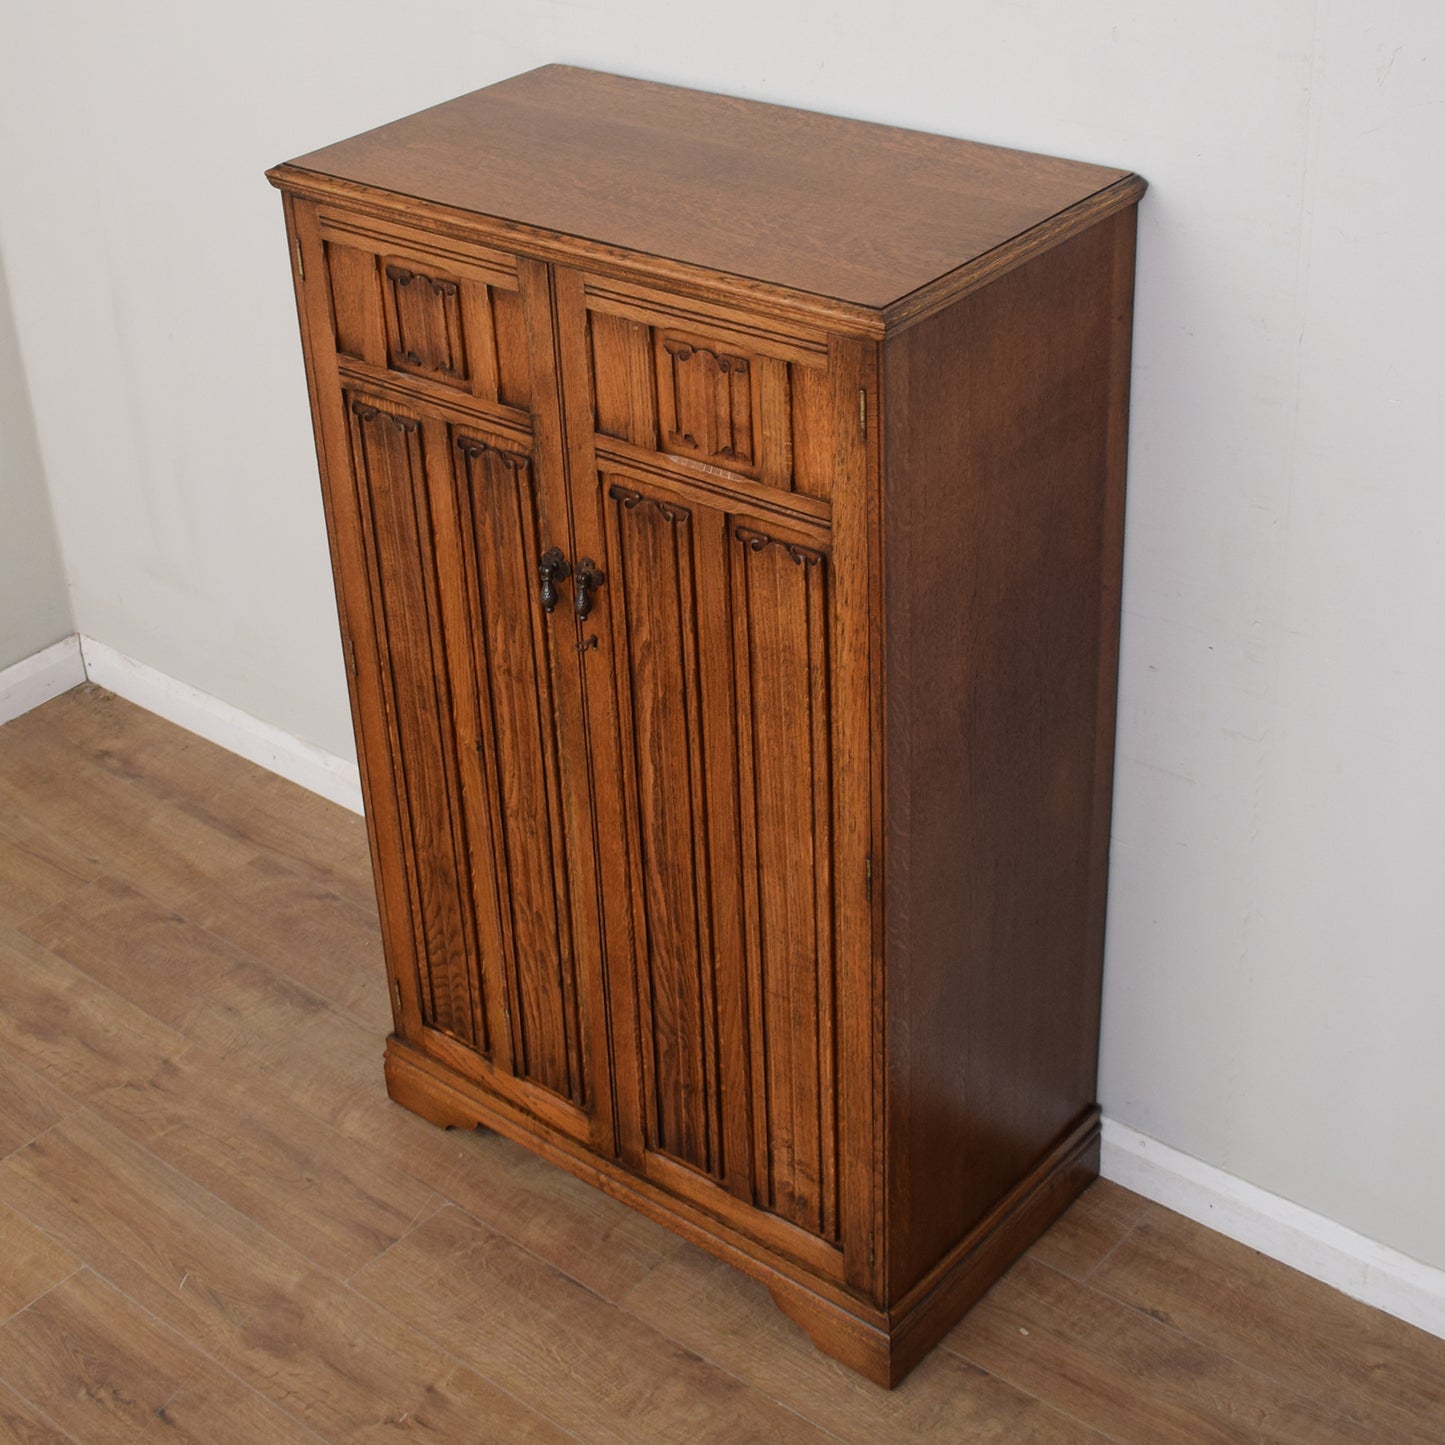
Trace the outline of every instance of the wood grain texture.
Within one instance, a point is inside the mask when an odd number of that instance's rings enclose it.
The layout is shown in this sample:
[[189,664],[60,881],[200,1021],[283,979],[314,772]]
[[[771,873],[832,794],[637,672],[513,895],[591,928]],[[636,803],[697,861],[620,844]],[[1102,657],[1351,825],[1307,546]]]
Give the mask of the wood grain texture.
[[[1425,1338],[1418,1329],[1340,1295],[1329,1287],[1169,1211],[1147,1205],[1131,1231],[1088,1277],[1090,1285],[1322,1405],[1349,1416],[1378,1438],[1445,1442],[1445,1385],[1438,1363],[1420,1351]],[[1313,1321],[1311,1329],[1300,1329],[1301,1320]]]
[[1120,525],[1123,480],[1114,446],[1122,398],[1111,384],[1129,294],[1113,290],[1116,253],[1133,251],[1132,216],[1120,214],[906,331],[886,347],[885,496],[887,778],[886,911],[888,969],[891,1288],[903,1290],[1093,1101],[1107,836],[1094,831],[1107,816],[1112,711],[1101,717],[1099,698],[1114,696],[1118,554],[1103,543]]
[[[132,1435],[143,1441],[379,1440],[425,1433],[448,1440],[605,1438],[624,1407],[607,1403],[612,1383],[661,1423],[650,1436],[631,1416],[632,1439],[661,1438],[742,1398],[744,1421],[787,1441],[812,1426],[839,1440],[1133,1441],[1321,1439],[1445,1440],[1445,1345],[1108,1184],[1095,1184],[1031,1250],[1040,1274],[1017,1267],[895,1391],[885,1392],[822,1356],[758,1285],[599,1190],[496,1134],[445,1133],[387,1102],[376,1077],[376,1034],[342,1011],[346,959],[325,952],[305,962],[320,1012],[258,1008],[234,1051],[202,1047],[21,933],[0,931],[0,1118],[33,1135],[0,1161],[0,1302],[0,1411],[0,1440],[92,1440],[175,1386]],[[363,821],[229,757],[92,688],[44,707],[24,734],[0,728],[0,785],[10,785],[58,742],[76,766],[111,746],[148,763],[128,785],[136,852],[153,851],[165,889],[172,808],[205,779],[214,828],[274,837],[256,856],[278,872],[297,867],[295,831],[311,839],[313,872],[338,897],[370,887]],[[548,1277],[543,1381],[583,1359],[566,1388],[576,1427],[544,1419],[452,1348],[357,1295],[341,1276],[371,1239],[384,1261],[413,1235],[391,1244],[396,1210],[436,1197],[475,1223],[460,1234],[531,1278]],[[454,1285],[429,1319],[441,1330],[449,1311],[466,1310],[458,1339],[499,1304],[508,1318],[528,1313],[527,1289],[486,1274]],[[83,954],[145,952],[154,913],[132,905],[95,916],[102,932]],[[12,794],[40,846],[70,818],[65,792],[26,786]],[[409,1297],[422,1317],[421,1279],[448,1257],[437,1228],[419,1240]],[[289,996],[279,954],[254,976]],[[231,876],[240,908],[255,886],[245,868]],[[632,1325],[599,1328],[603,1300]],[[523,1340],[538,1339],[539,1322],[520,1319]],[[3,1334],[12,1306],[25,1333]],[[587,1387],[602,1399],[594,1431]],[[572,1318],[575,1289],[591,1302]],[[76,957],[89,926],[67,940]],[[332,905],[308,891],[324,921]]]
[[0,1098],[5,1099],[6,1107],[0,1114],[0,1158],[27,1143],[78,1107],[75,1100],[54,1084],[25,1064],[8,1051],[0,1051]]
[[186,1037],[74,966],[41,948],[33,939],[0,928],[0,1039],[9,1060],[16,1061],[78,1100],[144,1074],[186,1046]]
[[1094,1181],[1069,1210],[1029,1251],[1032,1257],[1060,1272],[1077,1279],[1085,1279],[1124,1240],[1143,1217],[1147,1207],[1140,1197],[1106,1180]]
[[[479,1439],[484,1428],[516,1431],[518,1439],[558,1439],[542,1419],[464,1367],[443,1361],[393,1316],[309,1266],[272,1236],[94,1116],[76,1116],[0,1165],[0,1199],[46,1228],[121,1291],[325,1437],[353,1439],[409,1416],[442,1438]],[[106,1200],[103,1211],[89,1201]]]
[[[558,66],[547,66],[296,159],[295,168],[615,247],[871,306],[884,306],[1123,178],[1126,172]],[[718,204],[722,182],[737,204]]]
[[1102,1439],[1061,1412],[946,1351],[935,1352],[909,1376],[905,1387],[887,1393],[821,1355],[804,1333],[777,1309],[764,1287],[695,1249],[685,1248],[672,1255],[623,1298],[626,1307],[645,1321],[842,1439],[862,1445],[923,1441],[1034,1442],[1051,1445]]
[[70,1441],[74,1438],[61,1430],[34,1405],[23,1398],[0,1380],[0,1439],[8,1445],[56,1445],[56,1441]]
[[11,1210],[0,1207],[0,1320],[18,1313],[81,1267],[78,1259]]
[[1138,1312],[1130,1310],[1031,1259],[1023,1259],[986,1300],[951,1332],[944,1345],[1023,1389],[1056,1403],[1089,1426],[1102,1425],[1126,1439],[1199,1445],[1203,1442],[1358,1442],[1379,1441],[1379,1434]]
[[0,819],[0,921],[18,925],[34,914],[78,891],[95,874],[95,864],[73,845],[47,838],[40,829],[22,817],[11,815]]
[[[207,932],[248,953],[276,972],[289,976],[371,1030],[385,1032],[391,1020],[375,901],[360,903],[289,861],[271,854],[260,854],[234,872],[207,882],[177,902],[182,914]],[[368,867],[363,849],[361,867]]]
[[[355,1286],[419,1329],[457,1349],[469,1363],[590,1440],[628,1442],[641,1438],[716,1441],[824,1440],[826,1436],[814,1426],[642,1324],[637,1318],[602,1301],[457,1209],[448,1209],[431,1218],[358,1276]],[[571,1348],[558,1352],[553,1343],[565,1328]]]
[[282,1410],[245,1386],[88,1269],[78,1271],[0,1329],[0,1367],[6,1378],[53,1422],[87,1445],[131,1445],[144,1438],[176,1438],[171,1429],[204,1412],[207,1441],[249,1445],[254,1441],[301,1442],[316,1438]]
[[162,1063],[148,1076],[96,1095],[90,1103],[98,1114],[320,1266],[344,1278],[396,1241],[417,1221],[444,1201],[409,1175],[357,1168],[353,1148],[329,1125],[309,1115],[288,1110],[288,1096],[250,1068],[219,1066],[207,1051],[190,1049]]

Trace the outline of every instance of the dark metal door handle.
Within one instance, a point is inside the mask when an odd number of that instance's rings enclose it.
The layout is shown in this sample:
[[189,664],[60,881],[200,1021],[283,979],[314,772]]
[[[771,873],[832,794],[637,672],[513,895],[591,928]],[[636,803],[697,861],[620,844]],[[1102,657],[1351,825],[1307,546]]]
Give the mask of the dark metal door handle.
[[579,620],[586,619],[592,608],[591,592],[603,585],[605,578],[591,558],[584,558],[578,564],[575,576],[575,613]]
[[539,596],[542,607],[549,615],[553,612],[559,599],[555,583],[567,578],[570,574],[570,570],[559,547],[551,547],[544,552],[539,560],[538,570],[541,583]]

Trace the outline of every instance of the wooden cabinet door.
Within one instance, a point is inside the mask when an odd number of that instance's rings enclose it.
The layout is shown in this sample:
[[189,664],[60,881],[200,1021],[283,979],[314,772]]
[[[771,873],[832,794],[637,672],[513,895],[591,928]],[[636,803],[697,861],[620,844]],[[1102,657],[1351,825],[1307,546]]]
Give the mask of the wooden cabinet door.
[[365,224],[298,207],[297,232],[320,284],[303,290],[316,403],[323,426],[325,490],[352,658],[354,699],[390,970],[398,986],[397,1033],[552,1127],[610,1153],[612,1129],[577,626],[565,591],[551,613],[542,604],[538,562],[549,549],[570,555],[547,271],[536,263],[486,255],[427,254],[425,238],[369,234]]
[[[577,543],[604,572],[583,653],[603,869],[620,1152],[648,1180],[826,1273],[843,1276],[849,1223],[856,1237],[868,1203],[848,1195],[861,1171],[844,1167],[845,1134],[866,1150],[867,1128],[844,1127],[869,1091],[867,951],[844,963],[839,934],[839,857],[854,860],[853,902],[864,907],[865,859],[856,851],[869,785],[847,730],[866,718],[857,659],[866,677],[866,627],[860,648],[850,633],[867,579],[853,554],[861,527],[845,539],[851,578],[843,587],[829,502],[766,484],[768,465],[789,454],[769,415],[758,430],[764,482],[663,454],[669,391],[678,386],[673,347],[628,333],[625,372],[601,375],[598,366],[620,323],[590,314],[581,279],[564,271],[557,280],[569,416],[570,484]],[[706,427],[688,416],[687,438],[730,434],[734,459],[755,397],[786,396],[786,374],[739,402],[740,378],[768,374],[767,362],[713,339],[703,318],[687,323],[688,363],[712,368],[684,402],[704,419],[712,406],[743,418]],[[588,386],[615,399],[600,403],[648,419],[627,438],[604,435]],[[826,354],[793,389],[827,394]],[[858,467],[849,487],[861,495],[861,447],[838,452]],[[846,392],[857,438],[857,387]]]

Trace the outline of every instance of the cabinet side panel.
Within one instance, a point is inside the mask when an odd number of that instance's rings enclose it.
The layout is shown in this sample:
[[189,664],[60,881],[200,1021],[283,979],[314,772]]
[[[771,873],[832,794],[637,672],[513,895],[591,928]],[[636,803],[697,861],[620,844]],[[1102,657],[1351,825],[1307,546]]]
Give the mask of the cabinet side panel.
[[888,1284],[894,1300],[936,1264],[1082,1115],[1094,1101],[1117,655],[1118,597],[1134,231],[1131,207],[885,342],[885,545]]

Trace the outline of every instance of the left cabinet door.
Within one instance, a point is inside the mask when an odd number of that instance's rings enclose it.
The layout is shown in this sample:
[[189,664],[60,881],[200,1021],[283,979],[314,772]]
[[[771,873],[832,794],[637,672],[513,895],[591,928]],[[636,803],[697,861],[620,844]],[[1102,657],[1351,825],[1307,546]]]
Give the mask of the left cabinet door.
[[400,1038],[491,1090],[499,1101],[596,1149],[612,1151],[605,1027],[601,1002],[595,872],[577,634],[567,577],[558,569],[552,610],[538,571],[546,554],[570,557],[546,268],[292,201],[301,310],[385,941]]

